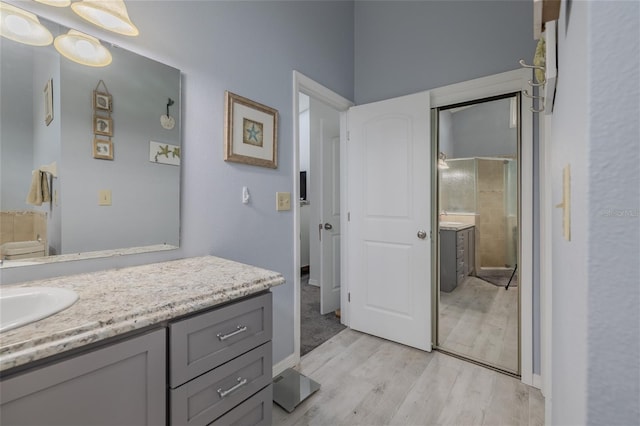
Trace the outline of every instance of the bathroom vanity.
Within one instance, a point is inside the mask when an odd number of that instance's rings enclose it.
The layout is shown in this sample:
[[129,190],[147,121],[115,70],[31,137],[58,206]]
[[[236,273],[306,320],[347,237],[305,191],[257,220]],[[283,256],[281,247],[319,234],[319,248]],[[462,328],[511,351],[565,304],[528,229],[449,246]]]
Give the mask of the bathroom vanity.
[[451,292],[464,280],[466,276],[473,274],[475,270],[475,226],[456,222],[442,222],[440,225],[440,291]]
[[32,282],[20,286],[56,286],[73,289],[79,296],[78,301],[66,310],[43,320],[2,333],[0,347],[0,406],[3,424],[137,424],[183,424],[188,425],[225,424],[271,424],[272,312],[270,287],[284,283],[284,278],[278,273],[210,256],[115,270]]

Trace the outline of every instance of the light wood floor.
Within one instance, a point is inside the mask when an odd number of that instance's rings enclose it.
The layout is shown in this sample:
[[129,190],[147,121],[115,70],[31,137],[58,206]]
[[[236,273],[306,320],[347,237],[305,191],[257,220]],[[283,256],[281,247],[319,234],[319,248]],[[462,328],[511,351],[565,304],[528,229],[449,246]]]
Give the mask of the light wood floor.
[[518,287],[511,287],[507,290],[472,276],[469,276],[451,292],[440,292],[440,299],[438,337],[438,346],[456,353],[467,356],[510,371],[517,372],[518,364]]
[[289,414],[274,403],[273,410],[273,425],[371,425],[542,425],[544,421],[544,402],[540,391],[523,384],[517,379],[436,351],[428,353],[355,331],[346,329],[303,357],[298,371],[321,383],[321,388]]

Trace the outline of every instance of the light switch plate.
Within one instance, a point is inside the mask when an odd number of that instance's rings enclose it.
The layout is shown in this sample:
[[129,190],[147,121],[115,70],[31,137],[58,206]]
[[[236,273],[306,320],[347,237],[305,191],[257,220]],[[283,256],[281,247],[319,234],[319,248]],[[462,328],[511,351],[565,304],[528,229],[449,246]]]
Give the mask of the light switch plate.
[[276,210],[279,211],[286,211],[291,209],[291,196],[289,192],[277,192],[276,195]]
[[112,197],[111,190],[100,190],[99,193],[99,203],[97,203],[101,206],[110,206],[112,203]]
[[567,241],[571,241],[571,173],[570,166],[568,163],[563,170],[562,193],[562,202],[556,205],[556,208],[562,209],[563,236]]

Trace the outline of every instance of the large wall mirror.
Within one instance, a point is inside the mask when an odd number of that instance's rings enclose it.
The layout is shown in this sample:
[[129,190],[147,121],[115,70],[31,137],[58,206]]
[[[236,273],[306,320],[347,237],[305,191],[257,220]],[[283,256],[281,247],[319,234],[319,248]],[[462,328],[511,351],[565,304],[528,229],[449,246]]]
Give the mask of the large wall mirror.
[[[42,47],[28,45],[1,37],[0,42],[0,209],[1,213],[0,246],[4,267],[117,254],[171,249],[179,246],[180,214],[181,102],[179,70],[102,41],[113,57],[108,66],[97,67],[82,65],[61,56],[52,44]],[[55,36],[68,33],[70,29],[40,17],[40,22]],[[43,196],[47,188],[52,201],[39,204],[37,198]]]

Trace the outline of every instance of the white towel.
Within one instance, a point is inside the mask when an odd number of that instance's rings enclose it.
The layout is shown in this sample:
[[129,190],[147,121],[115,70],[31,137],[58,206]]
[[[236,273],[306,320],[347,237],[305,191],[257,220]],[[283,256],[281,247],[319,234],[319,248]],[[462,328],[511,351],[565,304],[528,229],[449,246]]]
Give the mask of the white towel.
[[34,170],[32,174],[32,180],[28,195],[26,201],[29,204],[39,206],[44,202],[50,202],[51,200],[47,173],[43,172],[40,170]]

